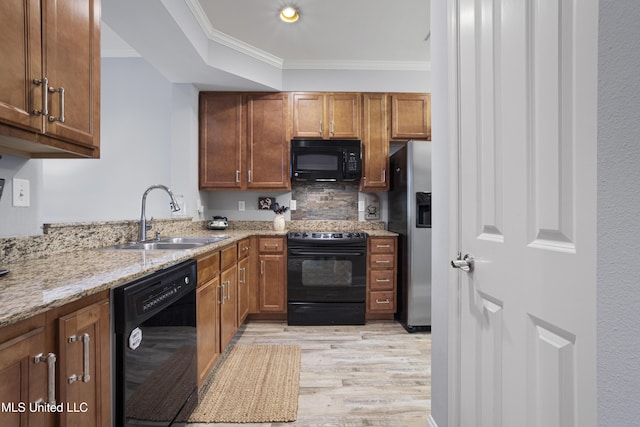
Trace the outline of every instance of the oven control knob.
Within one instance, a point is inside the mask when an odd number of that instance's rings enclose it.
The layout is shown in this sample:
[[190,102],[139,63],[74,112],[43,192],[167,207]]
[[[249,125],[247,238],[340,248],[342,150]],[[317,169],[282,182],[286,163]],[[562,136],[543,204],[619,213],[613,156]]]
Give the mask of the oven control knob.
[[305,232],[305,233],[302,234],[303,239],[304,238],[306,238],[310,235],[309,234]]
[[351,238],[356,236],[355,235],[351,233],[347,233],[346,236],[347,238]]

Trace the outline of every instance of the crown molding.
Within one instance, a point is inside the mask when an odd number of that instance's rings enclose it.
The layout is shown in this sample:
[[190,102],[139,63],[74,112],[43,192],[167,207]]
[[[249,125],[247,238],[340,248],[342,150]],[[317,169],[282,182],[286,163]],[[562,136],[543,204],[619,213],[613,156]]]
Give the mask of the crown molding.
[[228,35],[214,28],[200,4],[198,0],[184,0],[208,39],[256,59],[278,68],[282,69],[283,59],[269,53]]
[[386,61],[364,60],[357,61],[349,60],[332,60],[328,61],[308,60],[288,60],[284,62],[284,69],[320,69],[331,70],[367,70],[390,71],[431,71],[431,63],[428,61]]
[[430,61],[362,61],[340,60],[285,60],[240,40],[226,34],[214,28],[198,0],[184,0],[208,39],[277,68],[282,69],[301,69],[368,70],[397,71],[431,71],[431,65]]

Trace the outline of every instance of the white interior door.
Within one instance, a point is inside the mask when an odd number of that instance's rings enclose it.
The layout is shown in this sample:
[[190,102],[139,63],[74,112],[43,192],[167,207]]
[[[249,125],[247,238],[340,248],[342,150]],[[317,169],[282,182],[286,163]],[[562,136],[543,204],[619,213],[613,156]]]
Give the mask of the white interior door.
[[596,149],[597,55],[597,0],[450,0],[458,31],[458,107],[459,197],[458,229],[461,252],[475,256],[473,272],[460,271],[459,420],[461,426],[508,427],[596,426],[596,413]]

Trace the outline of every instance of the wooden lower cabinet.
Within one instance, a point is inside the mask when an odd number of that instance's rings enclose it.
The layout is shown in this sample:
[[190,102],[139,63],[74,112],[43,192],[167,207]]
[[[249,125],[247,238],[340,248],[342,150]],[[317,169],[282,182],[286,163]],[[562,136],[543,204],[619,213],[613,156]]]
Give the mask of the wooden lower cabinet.
[[286,313],[286,269],[285,240],[281,237],[260,237],[259,242],[259,309],[260,313]]
[[251,258],[247,257],[238,261],[237,268],[238,272],[237,285],[237,322],[238,326],[244,322],[249,312],[249,298],[250,290],[251,266]]
[[237,286],[237,244],[221,249],[221,268],[220,283],[221,289],[220,302],[220,346],[222,352],[230,342],[238,328],[237,317],[237,303],[238,299]]
[[[4,328],[0,332],[0,401],[4,405],[0,413],[0,425],[9,427],[28,426],[34,426],[41,427],[46,425],[45,413],[29,411],[29,402],[48,401],[47,387],[48,383],[48,375],[55,375],[55,370],[51,371],[46,360],[45,329],[44,315],[24,322]],[[55,353],[51,353],[53,358],[57,357]]]
[[201,386],[214,365],[220,353],[219,312],[220,279],[219,275],[220,257],[220,251],[213,251],[197,258],[198,280],[198,286],[196,292],[197,316],[197,354],[198,376],[198,386]]
[[368,241],[367,267],[367,306],[366,311],[368,319],[383,318],[392,318],[397,309],[396,305],[397,269],[397,237],[370,237]]
[[110,426],[110,391],[110,341],[109,300],[104,300],[61,317],[58,321],[58,350],[60,355],[59,364],[59,400],[67,406],[60,414],[60,425],[67,427]]
[[[0,413],[0,425],[10,427],[54,426],[73,427],[111,427],[110,325],[108,291],[64,306],[7,327],[0,329],[0,401],[4,405]],[[55,410],[35,411],[39,404],[55,404]]]

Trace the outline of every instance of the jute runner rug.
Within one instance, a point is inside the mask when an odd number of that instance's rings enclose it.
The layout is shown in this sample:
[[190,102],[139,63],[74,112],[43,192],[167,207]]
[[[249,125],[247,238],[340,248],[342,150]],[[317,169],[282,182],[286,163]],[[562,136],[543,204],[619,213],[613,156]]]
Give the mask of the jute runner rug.
[[245,345],[239,344],[234,346],[215,372],[212,380],[206,391],[200,395],[200,402],[189,418],[189,422],[212,423],[216,422],[243,423],[286,422],[297,420],[300,368],[300,347],[295,345]]

